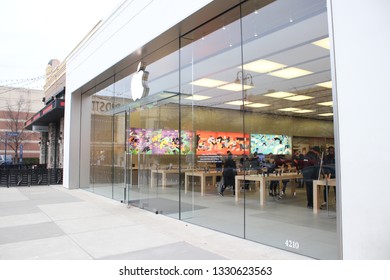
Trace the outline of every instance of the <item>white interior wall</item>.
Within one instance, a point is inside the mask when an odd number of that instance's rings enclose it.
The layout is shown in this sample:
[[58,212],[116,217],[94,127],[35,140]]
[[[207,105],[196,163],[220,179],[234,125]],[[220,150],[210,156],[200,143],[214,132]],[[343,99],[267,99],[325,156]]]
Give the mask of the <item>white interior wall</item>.
[[386,0],[364,1],[346,0],[342,1],[328,0],[331,23],[330,24],[333,35],[335,65],[334,72],[334,88],[337,92],[336,128],[338,124],[339,147],[336,147],[340,153],[339,161],[340,167],[339,179],[341,188],[337,198],[341,200],[342,250],[344,259],[390,259],[390,225],[389,180],[387,176],[390,159],[387,154],[387,148],[390,137],[390,113],[389,106],[390,96],[387,88],[390,60],[390,39],[388,35],[390,24],[390,1]]

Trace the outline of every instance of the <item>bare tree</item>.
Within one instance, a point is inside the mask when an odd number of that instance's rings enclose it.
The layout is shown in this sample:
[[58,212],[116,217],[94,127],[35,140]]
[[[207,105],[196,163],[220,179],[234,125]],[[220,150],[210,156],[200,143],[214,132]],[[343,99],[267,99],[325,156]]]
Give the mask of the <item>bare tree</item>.
[[24,128],[24,124],[31,116],[30,110],[31,106],[30,100],[26,100],[24,96],[21,95],[16,101],[12,103],[8,100],[5,110],[3,112],[3,117],[6,121],[7,132],[1,132],[1,142],[6,143],[7,147],[6,148],[10,150],[10,155],[13,151],[14,155],[14,161],[19,162],[19,150],[21,145],[27,140],[31,139],[31,133],[27,133]]

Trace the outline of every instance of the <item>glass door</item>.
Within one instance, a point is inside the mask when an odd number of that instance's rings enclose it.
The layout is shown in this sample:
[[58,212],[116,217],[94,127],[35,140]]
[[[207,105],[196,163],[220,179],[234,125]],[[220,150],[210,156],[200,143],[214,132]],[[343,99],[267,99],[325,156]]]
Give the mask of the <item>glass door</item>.
[[154,95],[134,103],[129,106],[126,128],[126,171],[125,176],[127,199],[129,204],[160,214],[171,215],[178,215],[179,211],[178,193],[180,184],[180,168],[179,164],[180,152],[179,137],[180,139],[179,122],[179,116],[178,93],[163,93]]

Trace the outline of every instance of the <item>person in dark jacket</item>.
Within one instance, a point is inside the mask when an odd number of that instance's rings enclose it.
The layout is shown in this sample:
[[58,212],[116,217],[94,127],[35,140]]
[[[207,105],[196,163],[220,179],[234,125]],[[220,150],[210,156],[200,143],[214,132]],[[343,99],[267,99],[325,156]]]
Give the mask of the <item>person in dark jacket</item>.
[[237,174],[236,169],[236,163],[233,159],[231,152],[228,152],[228,156],[225,162],[224,163],[223,170],[223,174],[222,172],[224,183],[220,190],[219,195],[224,196],[224,190],[225,190],[227,186],[231,186],[233,188],[233,192],[235,192],[235,175]]
[[311,209],[313,208],[313,180],[314,180],[318,179],[320,160],[320,147],[316,146],[312,148],[306,154],[304,160],[304,169],[303,167],[302,172],[304,178],[305,186],[306,184],[307,202],[307,207]]
[[[323,165],[323,172],[326,174],[331,174],[331,178],[335,178],[335,151],[333,146],[329,146],[327,155],[324,158]],[[324,188],[323,193],[324,197],[324,201],[321,205],[320,208],[323,209],[327,204],[328,197],[329,191],[329,186],[328,186]],[[337,188],[333,187],[334,192],[336,195],[336,189]]]

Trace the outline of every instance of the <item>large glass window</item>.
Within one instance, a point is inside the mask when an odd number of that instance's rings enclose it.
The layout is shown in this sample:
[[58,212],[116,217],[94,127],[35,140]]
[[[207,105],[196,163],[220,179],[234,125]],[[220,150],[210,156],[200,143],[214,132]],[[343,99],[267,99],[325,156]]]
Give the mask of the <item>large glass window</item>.
[[[264,7],[260,5],[261,1],[248,1],[239,8],[230,11],[182,38],[181,61],[182,94],[191,94],[189,99],[182,98],[181,105],[188,118],[181,118],[182,126],[192,130],[196,136],[195,151],[191,164],[193,176],[188,176],[188,188],[192,196],[184,195],[183,200],[191,200],[196,211],[183,215],[183,219],[221,231],[301,254],[323,259],[337,258],[338,247],[336,230],[335,193],[333,186],[327,189],[313,188],[313,180],[322,179],[324,173],[329,174],[334,178],[334,161],[326,161],[328,152],[334,144],[334,134],[326,1],[276,1]],[[222,175],[223,196],[219,195],[220,185],[216,184],[212,174],[218,172],[218,160],[226,161],[227,151],[231,151],[236,167],[233,181]],[[317,159],[307,159],[314,154]],[[322,209],[312,208],[318,204]]]
[[[241,155],[249,152],[249,139],[243,129],[243,114],[239,109],[242,104],[242,95],[241,84],[235,83],[236,75],[242,60],[241,53],[241,43],[240,8],[236,7],[222,16],[183,37],[181,43],[181,90],[182,96],[181,100],[182,114],[181,122],[184,130],[192,131],[194,138],[194,151],[192,155],[187,161],[185,176],[185,191],[182,197],[182,202],[193,205],[193,211],[184,213],[182,217],[190,222],[238,236],[244,237],[244,207],[235,207],[234,192],[234,174],[238,171],[234,164],[238,165]],[[229,176],[224,176],[221,167],[228,159],[228,152],[232,152],[232,159],[228,160],[233,163]]]
[[137,65],[132,64],[83,98],[83,108],[91,112],[89,118],[83,118],[82,145],[84,162],[88,157],[89,167],[88,182],[82,185],[100,194],[192,223],[265,244],[320,259],[338,259],[338,238],[337,234],[334,179],[335,175],[334,158],[331,153],[334,142],[333,106],[326,4],[326,0],[278,0],[264,6],[264,1],[250,0],[233,8],[180,38],[156,49],[154,53],[142,58],[143,70],[148,72],[147,79],[148,94],[139,99],[133,97],[131,84],[137,73]]
[[[251,156],[256,152],[263,155],[263,166],[270,174],[278,172],[280,176],[268,177],[264,180],[265,188],[264,200],[259,206],[259,196],[249,191],[245,201],[246,210],[246,238],[302,254],[325,259],[337,258],[337,245],[335,203],[335,193],[333,187],[329,188],[330,197],[327,201],[321,192],[318,201],[323,207],[317,214],[313,213],[313,180],[322,176],[319,167],[322,162],[325,173],[332,173],[334,178],[334,160],[328,160],[327,153],[334,146],[331,77],[326,1],[296,1],[278,1],[258,10],[250,3],[243,5],[243,12],[248,15],[242,18],[243,42],[243,63],[242,68],[243,84],[253,83],[253,87],[245,91],[245,129],[251,136]],[[315,155],[317,163],[312,162],[310,155]],[[255,104],[261,104],[257,109]],[[318,167],[308,167],[313,164]]]

